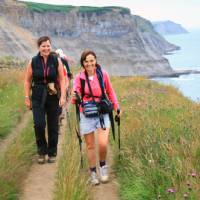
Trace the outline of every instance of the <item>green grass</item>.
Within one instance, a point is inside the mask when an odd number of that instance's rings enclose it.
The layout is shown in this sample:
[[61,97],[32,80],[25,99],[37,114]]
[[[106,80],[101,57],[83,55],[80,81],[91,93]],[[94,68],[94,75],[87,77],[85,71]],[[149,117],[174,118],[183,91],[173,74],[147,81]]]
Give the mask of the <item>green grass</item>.
[[21,190],[22,185],[22,181],[23,181],[32,163],[32,159],[31,159],[35,153],[35,142],[33,130],[32,125],[32,119],[28,124],[26,128],[21,132],[8,148],[6,152],[2,155],[1,153],[0,158],[0,200],[15,200],[19,199],[19,195]]
[[25,110],[23,94],[23,82],[22,84],[23,78],[23,72],[21,71],[10,70],[8,71],[4,71],[0,72],[0,108],[1,112],[0,113],[0,138],[3,138],[8,135],[11,130],[19,121]]
[[130,14],[130,10],[128,8],[116,7],[117,6],[100,7],[82,6],[63,5],[55,5],[39,3],[29,2],[22,2],[26,4],[29,9],[33,11],[42,13],[45,12],[69,12],[73,9],[77,9],[79,13],[93,13],[102,14],[106,12],[110,12],[117,9],[118,10],[120,10],[120,13],[123,14]]
[[[168,86],[163,86],[152,81],[141,78],[128,78],[120,79],[114,78],[113,82],[120,100],[123,111],[121,132],[122,138],[122,143],[121,160],[119,161],[116,155],[116,167],[120,185],[120,194],[122,200],[152,200],[157,199],[172,200],[179,200],[184,199],[183,194],[188,192],[189,196],[188,199],[195,200],[200,199],[200,192],[199,194],[200,182],[199,176],[200,170],[200,118],[200,105],[191,102],[180,94],[176,89]],[[176,192],[170,194],[166,191],[170,188],[174,188]],[[194,178],[192,172],[198,173]],[[191,184],[190,188],[187,184]]]
[[118,7],[113,6],[107,7],[94,7],[84,6],[80,6],[79,8],[79,12],[82,13],[93,13],[102,14],[108,12],[113,12],[115,10],[120,10],[120,13],[123,14],[130,14],[130,10],[128,8]]
[[41,3],[27,2],[22,2],[25,3],[30,10],[37,12],[42,12],[40,13],[47,12],[68,12],[75,8],[75,6],[67,5],[57,5],[45,4]]
[[68,199],[73,200],[89,200],[89,188],[87,184],[87,174],[85,169],[86,167],[85,166],[82,170],[80,163],[80,152],[78,142],[75,131],[75,125],[76,119],[75,121],[74,113],[74,109],[70,114],[70,119],[71,131],[68,126],[66,133],[64,133],[65,135],[64,143],[62,149],[62,154],[61,158],[59,162],[59,167],[57,175],[56,183],[56,187],[55,191],[54,200],[64,200]]

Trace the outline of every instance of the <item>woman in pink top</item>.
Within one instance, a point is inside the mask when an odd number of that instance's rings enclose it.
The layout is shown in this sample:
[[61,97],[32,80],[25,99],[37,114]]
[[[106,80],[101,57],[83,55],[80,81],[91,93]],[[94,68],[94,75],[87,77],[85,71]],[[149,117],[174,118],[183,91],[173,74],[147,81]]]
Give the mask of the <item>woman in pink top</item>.
[[[97,131],[98,138],[99,158],[100,170],[99,168],[101,182],[108,182],[108,168],[106,164],[106,157],[107,153],[108,139],[110,124],[109,114],[103,114],[104,129],[102,129],[99,116],[90,118],[86,117],[83,113],[83,109],[80,105],[80,133],[85,137],[87,156],[91,173],[91,178],[90,180],[93,185],[97,185],[100,183],[96,172],[96,167],[95,144],[95,139],[94,132]],[[76,92],[81,97],[83,102],[89,102],[95,100],[95,102],[99,102],[101,98],[102,93],[97,73],[97,67],[101,67],[97,64],[96,55],[93,51],[87,50],[82,53],[82,55],[80,60],[81,66],[85,69],[75,77],[73,89],[74,93],[72,103],[75,103],[76,99]],[[102,71],[104,84],[105,86],[105,92],[109,99],[112,103],[115,111],[119,108],[118,102],[114,91],[111,84],[108,74],[103,69]],[[87,82],[86,75],[87,75],[94,98],[91,97],[89,87]],[[81,79],[85,81],[84,90],[81,86]],[[83,92],[84,96],[81,96]]]

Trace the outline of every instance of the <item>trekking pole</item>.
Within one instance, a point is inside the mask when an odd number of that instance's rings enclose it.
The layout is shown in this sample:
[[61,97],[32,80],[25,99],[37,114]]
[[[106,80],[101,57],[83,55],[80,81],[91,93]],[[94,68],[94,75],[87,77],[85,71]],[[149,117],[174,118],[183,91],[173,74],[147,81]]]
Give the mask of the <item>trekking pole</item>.
[[66,102],[66,111],[67,121],[68,123],[67,124],[69,128],[70,134],[72,133],[71,124],[70,120],[69,107],[70,103],[69,103],[71,98],[70,91],[69,93],[69,89],[68,87],[67,93],[66,97],[67,95]]
[[109,114],[109,118],[111,123],[111,127],[112,131],[113,139],[115,142],[115,128],[113,116],[113,112],[110,112]]
[[81,100],[77,92],[75,92],[76,94],[76,115],[77,127],[75,127],[75,129],[77,136],[79,144],[79,146],[81,157],[81,166],[83,169],[83,163],[82,148],[82,140],[80,134],[80,124],[79,126],[80,120],[80,115],[79,108],[81,101]]
[[71,135],[72,132],[71,125],[69,112],[67,111],[66,110],[67,120],[68,124],[67,122],[69,129]]
[[[120,117],[118,116],[120,113],[120,109],[117,109],[117,115],[115,117],[115,121],[117,122],[118,128],[118,147],[120,152],[121,146],[121,138],[120,133],[121,135],[120,130]],[[120,159],[120,155],[119,153],[119,157]]]

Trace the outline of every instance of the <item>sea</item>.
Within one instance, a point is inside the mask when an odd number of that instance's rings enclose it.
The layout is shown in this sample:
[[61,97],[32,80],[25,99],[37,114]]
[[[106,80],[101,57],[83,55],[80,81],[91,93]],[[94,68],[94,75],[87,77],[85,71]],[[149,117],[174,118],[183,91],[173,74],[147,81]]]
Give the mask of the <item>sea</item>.
[[[198,30],[189,30],[189,33],[173,35],[168,35],[163,37],[171,43],[178,45],[181,49],[177,51],[174,51],[172,54],[164,56],[169,60],[170,65],[174,69],[195,69],[200,70],[200,29]],[[191,74],[187,75],[183,75],[179,77],[173,78],[155,78],[154,80],[168,85],[172,85],[182,92],[183,95],[187,97],[193,101],[200,103],[200,74]]]

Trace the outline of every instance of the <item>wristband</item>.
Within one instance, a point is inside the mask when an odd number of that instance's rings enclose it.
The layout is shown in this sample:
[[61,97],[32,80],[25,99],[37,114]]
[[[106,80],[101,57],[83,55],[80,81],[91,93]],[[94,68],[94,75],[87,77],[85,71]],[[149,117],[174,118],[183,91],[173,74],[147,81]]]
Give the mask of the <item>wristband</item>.
[[25,96],[25,98],[29,98],[29,96]]

